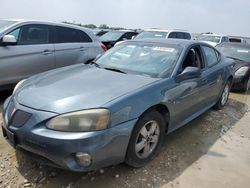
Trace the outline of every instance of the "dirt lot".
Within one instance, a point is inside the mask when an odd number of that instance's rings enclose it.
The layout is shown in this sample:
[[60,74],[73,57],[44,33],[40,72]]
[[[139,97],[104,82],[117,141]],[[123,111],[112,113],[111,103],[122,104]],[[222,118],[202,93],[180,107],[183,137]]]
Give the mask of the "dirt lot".
[[[216,188],[227,187],[238,188],[246,188],[250,186],[250,126],[249,128],[250,114],[247,107],[250,105],[250,93],[245,94],[233,93],[227,106],[221,111],[210,110],[203,115],[177,131],[167,136],[163,145],[161,153],[148,165],[139,169],[134,169],[122,164],[115,166],[106,168],[99,171],[88,173],[75,173],[40,165],[35,162],[20,151],[16,151],[0,136],[0,187],[38,187],[59,188],[86,187],[154,187],[201,188],[199,187]],[[3,101],[10,93],[0,93],[0,106],[3,102]],[[1,105],[0,114],[2,109]]]

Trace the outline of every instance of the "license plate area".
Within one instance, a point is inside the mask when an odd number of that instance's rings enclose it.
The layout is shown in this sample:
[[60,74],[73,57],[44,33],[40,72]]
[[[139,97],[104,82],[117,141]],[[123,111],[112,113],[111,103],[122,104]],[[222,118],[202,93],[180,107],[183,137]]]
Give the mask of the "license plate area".
[[2,125],[2,129],[3,135],[10,144],[14,147],[16,147],[16,143],[15,134],[10,131],[3,126]]

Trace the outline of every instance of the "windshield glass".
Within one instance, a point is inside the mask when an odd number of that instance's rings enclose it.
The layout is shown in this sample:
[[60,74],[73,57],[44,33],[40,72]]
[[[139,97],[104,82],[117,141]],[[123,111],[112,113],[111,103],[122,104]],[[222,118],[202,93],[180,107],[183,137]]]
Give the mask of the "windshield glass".
[[172,72],[176,62],[177,62],[181,51],[180,47],[163,45],[162,44],[144,43],[130,42],[126,42],[115,47],[111,49],[107,52],[99,59],[95,62],[101,66],[99,67],[118,69],[124,72],[128,73],[132,73],[145,75],[153,77],[159,77],[161,73],[167,74]]
[[4,29],[17,22],[13,21],[1,20],[0,20],[0,32]]
[[220,43],[220,38],[222,37],[218,36],[214,36],[206,35],[202,35],[197,39],[203,41],[208,41],[218,43]]
[[124,33],[123,32],[115,31],[112,31],[108,32],[101,36],[100,39],[102,41],[115,41],[119,39]]
[[151,38],[166,38],[167,34],[168,34],[168,32],[152,31],[144,31],[142,32],[134,38],[136,38],[136,39]]
[[245,48],[229,46],[228,47],[226,46],[217,46],[216,48],[223,54],[228,57],[232,57],[238,59],[248,62],[250,62],[250,48]]

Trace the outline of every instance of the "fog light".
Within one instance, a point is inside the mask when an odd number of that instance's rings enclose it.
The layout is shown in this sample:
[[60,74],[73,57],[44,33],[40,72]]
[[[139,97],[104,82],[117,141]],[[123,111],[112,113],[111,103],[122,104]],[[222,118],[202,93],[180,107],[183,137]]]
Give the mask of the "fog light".
[[76,157],[77,161],[80,166],[86,167],[90,166],[92,161],[91,156],[87,153],[82,152],[78,152],[77,154],[76,152]]

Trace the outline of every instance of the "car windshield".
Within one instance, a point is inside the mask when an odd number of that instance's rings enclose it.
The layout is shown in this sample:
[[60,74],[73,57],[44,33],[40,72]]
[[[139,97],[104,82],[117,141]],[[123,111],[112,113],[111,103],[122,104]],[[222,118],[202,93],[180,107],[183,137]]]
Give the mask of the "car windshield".
[[115,31],[112,31],[108,32],[101,36],[100,39],[102,41],[115,41],[119,39],[124,33],[124,32]]
[[223,54],[228,57],[232,57],[238,59],[248,62],[250,62],[250,48],[237,47],[231,46],[217,46],[216,48]]
[[220,43],[220,38],[222,37],[218,36],[206,35],[202,35],[197,39],[203,41],[207,41],[211,42]]
[[1,20],[0,21],[0,32],[11,25],[17,22],[14,21],[2,20]]
[[167,75],[171,73],[179,57],[181,51],[180,47],[164,44],[146,43],[130,42],[126,42],[115,47],[107,52],[95,62],[101,67],[119,70],[126,73],[139,74],[152,77],[160,77],[163,73]]
[[134,38],[136,38],[136,39],[151,38],[166,38],[166,37],[168,33],[169,32],[165,32],[161,31],[163,32],[157,31],[144,31],[142,32]]

